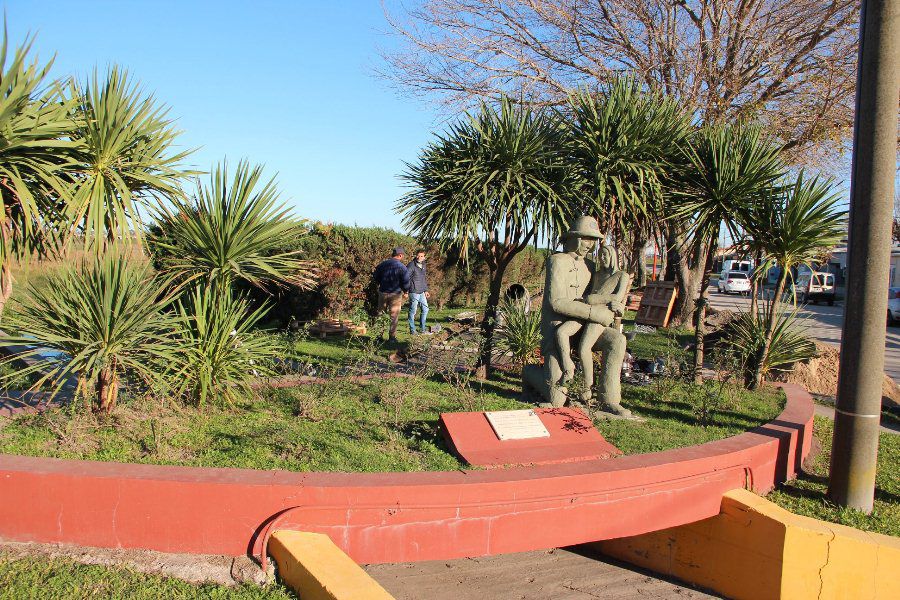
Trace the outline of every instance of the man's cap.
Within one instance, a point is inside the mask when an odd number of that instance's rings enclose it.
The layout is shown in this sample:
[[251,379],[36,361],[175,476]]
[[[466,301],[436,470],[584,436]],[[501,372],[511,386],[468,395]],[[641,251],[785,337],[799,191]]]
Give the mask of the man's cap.
[[402,247],[395,247],[392,252],[392,256],[406,255],[406,250]]
[[588,216],[580,216],[575,221],[568,232],[564,233],[564,237],[574,237],[600,239],[604,237],[595,219]]

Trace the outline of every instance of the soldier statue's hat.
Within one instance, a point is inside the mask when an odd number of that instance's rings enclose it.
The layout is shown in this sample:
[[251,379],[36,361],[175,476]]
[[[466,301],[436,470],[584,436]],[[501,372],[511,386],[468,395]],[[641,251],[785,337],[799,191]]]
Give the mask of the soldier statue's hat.
[[604,237],[595,219],[584,215],[577,218],[569,230],[563,235],[566,237],[574,237],[600,239]]

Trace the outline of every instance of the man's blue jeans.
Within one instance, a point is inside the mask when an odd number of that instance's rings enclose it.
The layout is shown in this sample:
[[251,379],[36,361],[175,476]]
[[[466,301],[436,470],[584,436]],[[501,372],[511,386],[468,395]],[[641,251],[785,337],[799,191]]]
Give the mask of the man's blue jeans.
[[426,320],[429,308],[425,293],[409,293],[409,300],[410,300],[408,317],[410,333],[416,333],[415,322],[416,311],[421,307],[420,318],[420,330],[424,333],[426,326]]

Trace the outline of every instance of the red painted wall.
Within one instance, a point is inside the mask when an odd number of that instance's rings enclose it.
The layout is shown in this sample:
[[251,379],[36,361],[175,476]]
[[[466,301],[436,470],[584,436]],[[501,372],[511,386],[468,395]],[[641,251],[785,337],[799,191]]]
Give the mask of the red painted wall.
[[366,563],[412,561],[477,556],[554,547],[644,533],[717,515],[724,491],[747,486],[763,493],[795,473],[810,448],[813,412],[812,398],[799,386],[785,385],[788,405],[774,422],[734,437],[689,448],[604,460],[480,471],[394,473],[304,473],[123,464],[0,455],[0,538],[19,541],[62,542],[101,547],[145,548],[168,552],[228,554],[259,553],[266,525],[326,533],[356,561]]

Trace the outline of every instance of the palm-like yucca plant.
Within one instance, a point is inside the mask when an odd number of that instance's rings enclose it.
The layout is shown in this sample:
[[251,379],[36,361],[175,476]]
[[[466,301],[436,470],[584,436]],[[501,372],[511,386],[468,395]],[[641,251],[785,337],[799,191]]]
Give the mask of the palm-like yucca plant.
[[810,263],[821,256],[823,252],[838,243],[846,231],[846,212],[839,207],[840,197],[835,191],[831,180],[817,177],[809,178],[801,171],[792,182],[785,182],[768,202],[760,205],[742,220],[743,227],[765,254],[765,261],[759,271],[764,272],[776,264],[781,270],[773,299],[773,307],[766,320],[766,342],[759,350],[756,371],[750,386],[756,388],[763,379],[762,367],[767,360],[777,324],[773,315],[778,315],[778,307],[788,279],[796,266]]
[[439,243],[445,249],[459,251],[464,258],[471,252],[481,256],[489,270],[489,292],[481,325],[482,345],[477,365],[479,377],[487,377],[490,367],[494,331],[505,271],[513,258],[530,243],[559,231],[570,221],[578,207],[574,201],[575,178],[567,152],[564,126],[557,115],[516,105],[505,97],[498,106],[482,105],[479,113],[467,115],[426,147],[414,164],[408,164],[402,177],[413,189],[398,201],[396,209],[403,214],[404,225],[422,239]]
[[184,169],[181,164],[190,151],[176,151],[175,144],[179,133],[168,113],[168,109],[129,78],[127,72],[113,66],[103,79],[96,71],[88,84],[77,85],[79,123],[75,135],[81,145],[80,165],[75,175],[77,180],[68,211],[69,220],[84,237],[86,245],[101,251],[109,240],[139,238],[141,217],[139,208],[162,199],[172,199],[180,196],[182,179],[195,172]]
[[691,129],[689,117],[677,101],[655,90],[644,90],[631,75],[614,78],[596,94],[581,90],[570,98],[571,121],[570,125],[571,151],[583,183],[583,190],[590,200],[585,210],[595,210],[610,230],[627,226],[644,227],[657,208],[662,195],[662,178]]
[[65,97],[57,83],[52,83],[45,89],[51,62],[43,65],[27,59],[34,40],[28,39],[9,56],[5,25],[0,50],[0,315],[12,292],[13,282],[11,268],[14,259],[42,249],[48,240],[45,222],[49,207],[68,194],[68,188],[60,171],[73,161],[75,143],[69,137],[74,126],[72,115],[73,102]]
[[282,252],[285,240],[303,235],[307,232],[306,221],[292,217],[288,208],[279,201],[279,194],[274,181],[261,182],[262,168],[241,161],[231,176],[225,163],[216,167],[207,186],[200,185],[191,200],[176,199],[170,207],[161,208],[158,215],[160,235],[151,238],[150,245],[171,256],[166,267],[186,281],[200,280],[205,284],[231,288],[236,281],[243,281],[258,286],[289,284],[305,288],[312,285],[314,272],[312,263],[301,258],[298,251]]
[[275,336],[256,333],[253,329],[267,311],[265,305],[252,311],[246,299],[233,296],[229,290],[198,285],[176,306],[182,323],[178,344],[184,351],[179,357],[178,371],[184,375],[178,390],[200,406],[209,401],[220,399],[232,404],[241,398],[252,394],[250,384],[259,377],[274,376],[276,373],[272,359],[283,351]]
[[9,315],[9,323],[18,335],[0,340],[1,345],[27,347],[12,358],[36,358],[34,364],[18,372],[20,376],[35,375],[37,379],[34,387],[50,386],[50,396],[55,396],[68,383],[77,382],[77,389],[87,397],[92,395],[94,411],[108,413],[115,407],[120,387],[124,381],[143,384],[153,389],[163,389],[172,378],[170,366],[176,363],[179,352],[173,342],[174,323],[164,312],[173,298],[162,291],[168,284],[155,276],[147,265],[132,264],[125,257],[110,255],[85,261],[78,266],[64,268],[53,274],[42,286],[32,286],[23,300]]
[[766,138],[758,127],[739,125],[717,125],[700,129],[684,148],[687,167],[678,174],[672,192],[673,204],[671,217],[684,223],[691,237],[701,240],[705,251],[704,270],[701,278],[700,293],[695,312],[696,332],[694,366],[695,378],[700,382],[704,348],[703,343],[706,300],[705,296],[721,229],[723,224],[735,240],[739,237],[739,216],[750,207],[757,206],[762,198],[767,198],[785,170],[780,154],[780,148],[773,141]]
[[[797,325],[798,311],[795,307],[789,311],[770,302],[760,309],[764,313],[760,319],[748,312],[742,313],[728,325],[722,343],[726,351],[737,357],[747,384],[751,385],[758,372],[762,378],[768,377],[772,372],[789,369],[794,363],[814,357],[816,350],[814,343],[800,331]],[[759,360],[768,339],[770,350]],[[768,323],[774,323],[769,340]]]
[[521,366],[534,362],[536,358],[536,351],[540,346],[542,337],[540,327],[541,315],[540,311],[528,310],[528,300],[507,298],[503,302],[499,308],[500,324],[497,331],[498,335],[498,340],[497,344],[500,349],[511,353],[515,361]]

